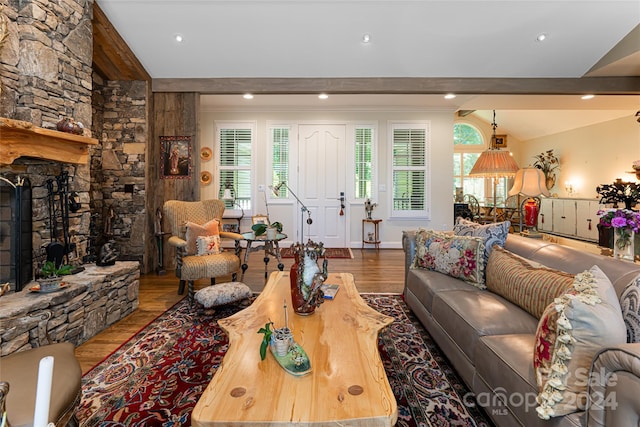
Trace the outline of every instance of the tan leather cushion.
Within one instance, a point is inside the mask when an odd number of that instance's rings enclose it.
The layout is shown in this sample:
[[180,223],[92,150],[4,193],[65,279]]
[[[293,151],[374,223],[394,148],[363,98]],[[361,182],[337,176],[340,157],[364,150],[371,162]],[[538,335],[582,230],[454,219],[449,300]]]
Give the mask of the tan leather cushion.
[[40,359],[46,356],[54,356],[54,364],[50,410],[50,420],[58,426],[63,426],[73,413],[80,400],[82,371],[79,364],[74,355],[74,345],[70,343],[59,343],[11,354],[0,359],[0,381],[7,381],[11,386],[5,403],[9,421],[12,427],[26,427],[32,425],[35,405],[36,386]]
[[434,296],[432,312],[434,320],[438,323],[470,360],[475,362],[475,353],[479,338],[488,335],[513,334],[534,334],[537,324],[537,319],[515,305],[493,293],[475,289],[470,286],[468,291],[455,290],[440,292]]

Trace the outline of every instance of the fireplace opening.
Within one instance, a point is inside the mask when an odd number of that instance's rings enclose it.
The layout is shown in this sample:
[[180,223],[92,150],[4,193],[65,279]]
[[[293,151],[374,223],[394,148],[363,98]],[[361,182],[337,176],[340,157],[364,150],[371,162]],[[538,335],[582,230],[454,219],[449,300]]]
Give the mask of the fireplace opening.
[[6,178],[0,177],[0,283],[10,283],[10,290],[21,291],[25,284],[33,280],[32,247],[32,191],[31,184],[28,178],[17,178],[15,183]]

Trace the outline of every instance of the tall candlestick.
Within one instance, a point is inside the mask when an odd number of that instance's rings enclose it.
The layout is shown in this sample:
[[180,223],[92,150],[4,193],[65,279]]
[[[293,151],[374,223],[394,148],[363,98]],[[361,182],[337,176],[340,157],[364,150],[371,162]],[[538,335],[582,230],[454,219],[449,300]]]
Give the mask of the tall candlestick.
[[35,405],[33,427],[47,427],[49,423],[49,412],[51,395],[54,360],[53,356],[46,356],[40,360],[38,374]]

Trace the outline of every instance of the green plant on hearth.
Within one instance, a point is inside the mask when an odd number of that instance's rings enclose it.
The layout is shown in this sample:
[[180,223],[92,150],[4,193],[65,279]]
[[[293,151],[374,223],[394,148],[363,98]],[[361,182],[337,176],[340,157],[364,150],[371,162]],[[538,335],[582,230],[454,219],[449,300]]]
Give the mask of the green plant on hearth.
[[271,326],[274,324],[271,322],[265,324],[264,328],[260,328],[258,332],[264,334],[263,339],[261,343],[260,350],[260,354],[261,360],[265,360],[267,350],[270,343],[272,333]]
[[41,269],[41,277],[46,279],[55,278],[63,275],[67,275],[71,274],[72,270],[72,266],[68,264],[64,265],[60,265],[60,267],[56,267],[55,263],[52,261],[46,261],[43,265]]
[[275,228],[279,234],[280,233],[282,232],[283,228],[282,224],[279,222],[274,222],[270,224],[259,223],[261,224],[255,224],[252,226],[252,230],[254,231],[256,236],[259,236],[265,234],[266,230],[269,228]]

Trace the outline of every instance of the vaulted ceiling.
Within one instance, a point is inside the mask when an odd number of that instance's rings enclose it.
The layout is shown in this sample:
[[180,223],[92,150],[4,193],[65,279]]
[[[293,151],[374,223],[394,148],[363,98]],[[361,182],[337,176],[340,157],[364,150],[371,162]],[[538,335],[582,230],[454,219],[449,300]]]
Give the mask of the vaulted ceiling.
[[[326,91],[333,96],[319,108],[372,105],[406,108],[416,104],[422,108],[473,110],[485,120],[490,109],[499,110],[501,128],[522,140],[579,126],[584,122],[603,121],[635,113],[640,107],[640,1],[634,0],[573,1],[408,0],[96,0],[94,62],[104,75],[121,73],[125,79],[151,79],[154,91],[184,90],[212,94],[203,100],[213,106],[243,102],[232,96],[249,91],[257,94],[254,105],[275,103],[313,109],[318,99],[308,95]],[[537,117],[535,123],[546,123],[546,130],[520,128],[523,116],[530,120],[538,112],[547,118]],[[586,102],[576,96],[591,92],[599,96]],[[459,97],[445,101],[442,95],[452,91]],[[543,42],[536,39],[541,33],[547,37]]]

